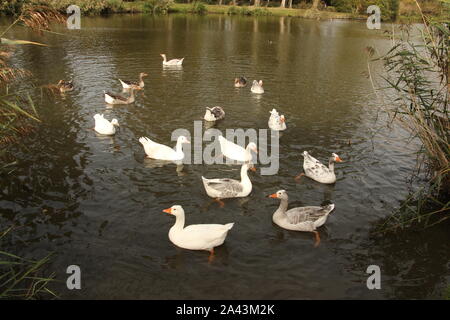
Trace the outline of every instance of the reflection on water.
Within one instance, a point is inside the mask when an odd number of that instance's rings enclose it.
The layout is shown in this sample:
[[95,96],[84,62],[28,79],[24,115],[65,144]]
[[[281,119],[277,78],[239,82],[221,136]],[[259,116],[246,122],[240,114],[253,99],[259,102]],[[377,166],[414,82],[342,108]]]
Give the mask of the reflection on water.
[[[32,40],[51,44],[47,48],[19,47],[12,63],[32,71],[35,85],[54,83],[61,79],[73,79],[76,89],[62,98],[42,95],[36,90],[34,97],[42,122],[37,133],[26,138],[12,150],[19,164],[11,175],[0,181],[0,224],[20,226],[5,244],[6,249],[26,257],[41,257],[51,251],[57,253],[50,268],[63,281],[54,288],[64,298],[272,298],[436,298],[449,277],[449,232],[428,232],[381,237],[370,235],[374,224],[388,215],[408,194],[407,179],[414,169],[414,143],[405,144],[402,130],[382,130],[375,135],[377,110],[370,83],[361,73],[367,69],[364,47],[371,45],[386,49],[390,43],[382,38],[382,31],[367,30],[365,23],[338,21],[321,22],[288,18],[169,15],[165,17],[124,16],[84,18],[82,29],[75,31],[59,30],[67,35],[44,34]],[[200,177],[239,177],[239,167],[217,164],[210,165],[190,164],[179,170],[176,164],[158,165],[146,159],[139,137],[148,136],[163,144],[172,145],[170,139],[173,129],[184,128],[193,134],[194,120],[202,119],[206,106],[222,105],[226,113],[225,119],[213,125],[223,133],[228,128],[266,128],[271,108],[282,110],[288,120],[288,128],[280,138],[280,168],[275,176],[252,174],[253,192],[247,199],[229,199],[223,209],[206,196]],[[186,251],[173,246],[166,236],[174,221],[160,211],[174,204],[185,207],[187,223],[236,223],[223,247],[217,248],[214,263],[208,264],[207,253]],[[320,229],[322,243],[315,249],[310,234],[282,230],[272,223],[271,216],[279,205],[265,196],[280,189],[289,190],[290,206],[336,203],[336,208],[326,225]],[[305,149],[322,161],[335,151],[346,161],[336,166],[337,184],[330,186],[319,184],[305,177],[296,182],[294,178],[302,169],[301,153]],[[133,79],[141,72],[149,73],[144,90],[132,105],[105,106],[103,91],[121,92],[121,86],[117,78]],[[119,120],[120,128],[114,137],[98,137],[92,129],[96,112]],[[69,292],[64,285],[66,267],[72,264],[80,265],[83,276],[83,292]],[[371,264],[380,264],[383,275],[382,291],[369,291],[366,287],[366,267]],[[251,94],[249,86],[235,90],[232,79],[240,75],[264,81],[265,94]],[[186,57],[181,69],[162,68],[160,52],[176,57]],[[16,29],[9,37],[28,38],[24,30]],[[24,81],[19,86],[26,88],[31,85]]]

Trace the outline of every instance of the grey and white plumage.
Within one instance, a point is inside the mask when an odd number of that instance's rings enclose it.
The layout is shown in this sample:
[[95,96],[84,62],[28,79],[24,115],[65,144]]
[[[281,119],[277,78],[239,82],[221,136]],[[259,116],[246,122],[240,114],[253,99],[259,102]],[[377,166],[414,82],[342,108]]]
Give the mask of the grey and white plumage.
[[215,121],[223,119],[225,117],[225,113],[223,109],[219,106],[216,106],[212,108],[207,107],[206,110],[204,118],[204,120],[209,121]]
[[252,189],[252,185],[251,181],[248,176],[247,171],[251,168],[254,170],[252,165],[246,163],[241,166],[241,181],[236,180],[227,178],[212,179],[208,179],[202,176],[203,184],[206,192],[210,197],[215,198],[223,199],[227,198],[246,197],[251,193]]
[[273,222],[284,229],[296,231],[313,232],[325,223],[330,213],[334,210],[335,206],[333,203],[325,206],[310,206],[293,208],[288,210],[288,193],[284,190],[280,190],[269,196],[272,198],[280,199],[280,205],[273,215]]
[[306,176],[318,182],[326,184],[331,184],[336,182],[336,176],[334,170],[334,162],[343,162],[337,154],[333,153],[329,160],[329,166],[327,167],[318,160],[313,157],[305,150],[302,154],[304,158],[303,165],[304,171]]

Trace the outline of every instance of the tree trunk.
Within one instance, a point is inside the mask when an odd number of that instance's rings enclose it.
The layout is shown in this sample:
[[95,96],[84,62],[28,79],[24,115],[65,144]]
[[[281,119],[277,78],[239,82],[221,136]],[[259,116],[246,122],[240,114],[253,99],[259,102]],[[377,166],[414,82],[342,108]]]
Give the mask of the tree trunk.
[[254,6],[257,7],[261,6],[260,5],[260,0],[255,0],[254,2]]
[[219,1],[218,5],[222,5],[222,1],[224,0],[219,0]]
[[320,0],[313,0],[313,2],[312,9],[314,10],[318,10],[318,7]]
[[293,9],[292,8],[292,4],[293,0],[289,0],[289,8]]
[[285,8],[286,2],[286,0],[281,0],[281,2],[280,7]]

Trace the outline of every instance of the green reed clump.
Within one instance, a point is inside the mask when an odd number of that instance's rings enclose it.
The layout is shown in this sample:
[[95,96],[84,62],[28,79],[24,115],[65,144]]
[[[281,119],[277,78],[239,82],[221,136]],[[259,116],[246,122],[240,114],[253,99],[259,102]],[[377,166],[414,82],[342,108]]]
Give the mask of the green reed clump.
[[38,7],[43,6],[54,9],[64,14],[66,13],[66,9],[71,5],[76,5],[80,7],[81,12],[85,15],[95,14],[116,13],[124,12],[126,11],[123,0],[13,0],[14,4],[6,4],[2,6],[0,1],[0,12],[3,12],[7,14],[20,14],[25,6]]
[[143,11],[144,13],[155,14],[167,14],[169,11],[170,7],[173,3],[173,0],[148,0],[150,1],[146,1],[143,5]]
[[269,10],[265,8],[261,8],[249,9],[249,8],[244,6],[244,7],[231,6],[228,10],[227,13],[229,15],[237,15],[256,16],[267,16],[272,14]]
[[[34,128],[33,124],[40,122],[36,108],[28,93],[15,91],[10,89],[10,84],[15,81],[31,75],[28,71],[11,66],[8,60],[13,53],[14,47],[18,45],[33,45],[46,46],[42,44],[29,41],[3,38],[7,31],[19,23],[37,32],[47,31],[53,23],[63,23],[66,19],[54,9],[41,6],[33,6],[25,4],[20,9],[14,22],[0,33],[0,159],[0,179],[7,179],[7,175],[12,171],[15,161],[3,161],[9,157],[8,146],[14,143],[19,143],[21,137],[32,132]],[[43,271],[49,260],[49,256],[36,260],[23,258],[4,250],[0,250],[0,299],[31,299],[53,297],[57,296],[47,287],[55,275],[44,276]],[[6,236],[13,229],[10,228],[0,233],[0,248]]]
[[[382,225],[386,228],[395,227],[404,227],[416,222],[423,223],[427,226],[438,223],[450,218],[450,125],[449,102],[450,97],[449,68],[450,23],[434,22],[422,14],[423,26],[418,30],[421,39],[417,39],[417,31],[408,26],[403,26],[400,38],[392,39],[395,43],[386,55],[376,59],[383,62],[385,69],[384,81],[386,93],[383,97],[387,98],[391,107],[386,109],[390,116],[392,121],[396,121],[409,131],[412,138],[417,138],[421,143],[421,148],[417,156],[419,172],[423,172],[428,179],[428,183],[418,191],[411,194],[398,211]],[[395,98],[391,98],[393,91]]]
[[[58,296],[49,288],[49,284],[54,280],[54,274],[44,275],[43,268],[49,263],[50,255],[38,260],[26,259],[2,250],[0,250],[0,299],[30,299],[53,298]],[[6,230],[0,232],[0,243],[4,240],[7,235],[13,228],[11,227]]]
[[207,10],[206,5],[203,3],[199,1],[194,1],[196,2],[193,2],[189,10],[189,12],[196,14],[200,14],[201,15],[206,14]]

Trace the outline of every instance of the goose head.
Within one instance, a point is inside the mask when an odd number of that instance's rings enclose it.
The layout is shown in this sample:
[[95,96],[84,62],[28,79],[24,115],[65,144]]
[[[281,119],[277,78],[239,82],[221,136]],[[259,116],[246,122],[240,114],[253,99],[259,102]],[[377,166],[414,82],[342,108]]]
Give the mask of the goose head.
[[285,123],[285,116],[283,115],[280,116],[280,121],[283,123]]
[[257,147],[255,143],[254,142],[250,142],[247,146],[246,150],[247,148],[247,150],[251,150],[255,152],[256,153],[258,153]]
[[149,75],[147,73],[141,72],[139,75],[141,78],[146,77]]
[[111,120],[111,124],[115,126],[119,126],[118,120],[114,118],[114,119]]
[[162,57],[165,61],[166,59],[166,54],[163,53],[159,55]]
[[286,191],[284,190],[280,190],[275,193],[268,195],[268,197],[278,199],[288,200],[288,196]]
[[263,81],[261,80],[260,79],[258,83],[260,87],[261,86],[262,88],[263,84]]
[[177,140],[177,144],[186,144],[191,142],[184,136],[179,136]]
[[177,217],[180,216],[184,216],[184,209],[179,205],[175,205],[171,207],[163,210],[163,212],[173,215]]
[[332,158],[334,162],[343,162],[343,161],[336,153],[332,153]]

